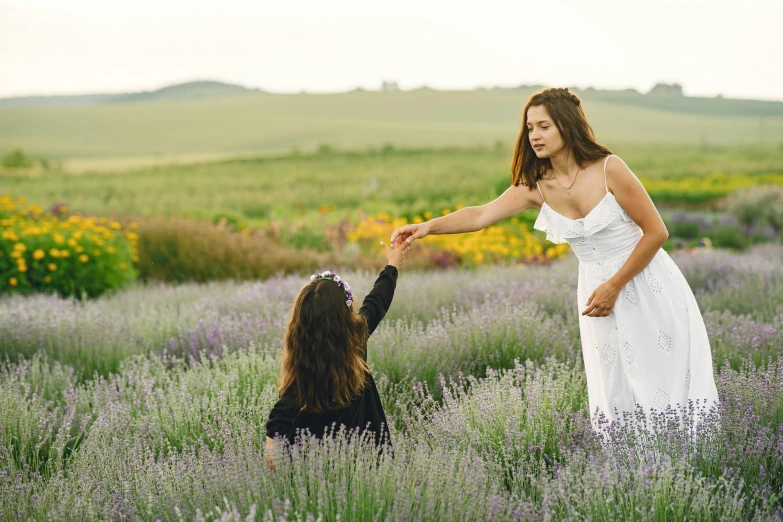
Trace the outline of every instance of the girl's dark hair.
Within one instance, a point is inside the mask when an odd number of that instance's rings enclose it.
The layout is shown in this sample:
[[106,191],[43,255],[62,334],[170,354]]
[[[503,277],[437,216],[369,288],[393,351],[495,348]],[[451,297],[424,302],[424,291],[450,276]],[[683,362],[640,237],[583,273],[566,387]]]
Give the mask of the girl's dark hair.
[[301,410],[316,413],[348,406],[352,400],[363,392],[367,384],[368,368],[365,359],[365,348],[368,336],[367,322],[363,316],[353,312],[353,305],[347,307],[345,293],[334,281],[326,279],[315,279],[302,289],[295,301],[285,336],[281,367],[280,398],[292,387]]
[[538,158],[530,143],[527,125],[528,109],[533,106],[544,106],[560,133],[566,146],[572,149],[576,161],[581,168],[587,162],[594,161],[611,154],[609,150],[596,142],[592,128],[588,123],[579,98],[566,88],[547,88],[531,96],[524,107],[521,129],[517,140],[511,165],[511,183],[515,186],[522,184],[527,186],[531,189],[551,165],[550,158]]

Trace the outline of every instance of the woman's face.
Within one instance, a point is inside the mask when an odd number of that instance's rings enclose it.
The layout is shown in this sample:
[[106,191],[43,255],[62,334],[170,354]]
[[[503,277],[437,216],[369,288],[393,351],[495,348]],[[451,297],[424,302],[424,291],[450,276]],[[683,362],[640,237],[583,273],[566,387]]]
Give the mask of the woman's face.
[[526,125],[528,129],[530,143],[538,158],[549,158],[563,148],[565,144],[557,127],[555,126],[544,105],[532,106],[528,108]]

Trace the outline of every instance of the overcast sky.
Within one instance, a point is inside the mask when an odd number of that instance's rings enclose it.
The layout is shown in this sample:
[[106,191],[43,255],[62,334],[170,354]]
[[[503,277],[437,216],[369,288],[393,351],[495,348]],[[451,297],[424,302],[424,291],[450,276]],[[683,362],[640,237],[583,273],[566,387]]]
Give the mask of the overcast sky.
[[376,90],[384,79],[394,80],[404,89],[425,85],[443,89],[530,84],[606,88],[635,88],[646,93],[657,81],[681,83],[687,95],[694,95],[783,100],[783,0],[649,0],[446,1],[411,0],[379,1],[306,0],[202,1],[136,0],[132,2],[108,2],[104,0],[0,0],[0,97],[40,94],[72,94],[150,90],[174,83],[199,79],[214,79],[277,92],[336,92],[360,87]]

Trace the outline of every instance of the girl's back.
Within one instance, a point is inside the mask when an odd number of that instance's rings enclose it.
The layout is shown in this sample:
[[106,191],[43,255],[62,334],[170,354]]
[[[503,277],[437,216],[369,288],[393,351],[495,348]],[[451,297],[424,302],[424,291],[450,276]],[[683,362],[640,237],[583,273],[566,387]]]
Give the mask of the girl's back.
[[[347,429],[369,430],[373,432],[377,443],[391,443],[385,415],[376,385],[371,374],[367,370],[365,387],[346,406],[315,411],[302,410],[300,397],[294,385],[288,387],[271,411],[266,427],[267,438],[283,437],[293,443],[299,430],[307,430],[317,437],[323,436],[326,430],[337,429],[343,424]],[[374,284],[372,291],[365,298],[359,312],[366,322],[367,328],[367,337],[371,335],[385,315],[391,304],[396,286],[398,270],[396,266],[389,264],[380,273]],[[329,379],[329,376],[319,375],[317,371],[306,377],[300,375],[300,379]],[[366,337],[362,347],[361,358],[366,362]],[[297,388],[307,387],[305,382]]]

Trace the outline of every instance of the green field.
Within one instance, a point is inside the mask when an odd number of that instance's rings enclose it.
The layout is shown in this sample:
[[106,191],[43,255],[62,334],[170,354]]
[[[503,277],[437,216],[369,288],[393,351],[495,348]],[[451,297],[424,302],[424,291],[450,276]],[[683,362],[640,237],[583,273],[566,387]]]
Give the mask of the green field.
[[[337,221],[346,216],[356,218],[361,211],[370,214],[385,211],[395,216],[485,203],[498,195],[509,183],[510,150],[478,149],[443,149],[439,150],[399,150],[349,153],[339,152],[192,164],[142,167],[120,172],[72,174],[49,170],[35,175],[7,172],[3,174],[3,191],[45,207],[57,202],[66,203],[72,210],[116,217],[184,216],[207,220],[220,212],[230,213],[251,224],[264,225],[271,218],[279,220],[302,220],[308,224]],[[613,148],[642,180],[687,177],[696,179],[717,172],[752,175],[783,172],[783,154],[772,148],[717,148],[706,150],[695,147],[629,146]],[[336,208],[324,217],[317,209],[330,204]]]
[[[18,147],[33,155],[68,160],[68,167],[76,170],[118,168],[154,163],[222,158],[244,154],[252,155],[314,150],[324,144],[340,149],[360,150],[391,144],[399,148],[422,148],[494,146],[509,147],[520,129],[522,107],[534,89],[498,89],[463,91],[438,91],[422,89],[413,91],[280,95],[254,93],[198,100],[168,100],[69,107],[16,108],[0,105],[0,154]],[[780,147],[783,142],[783,102],[774,102],[696,98],[672,95],[642,95],[631,91],[579,91],[587,115],[600,141],[615,146],[631,144],[693,146],[745,146]]]

